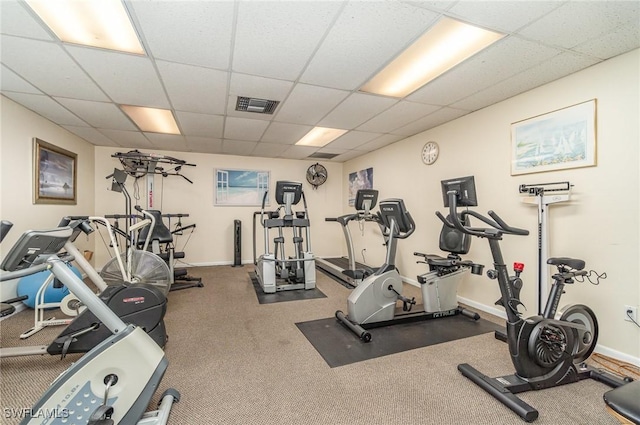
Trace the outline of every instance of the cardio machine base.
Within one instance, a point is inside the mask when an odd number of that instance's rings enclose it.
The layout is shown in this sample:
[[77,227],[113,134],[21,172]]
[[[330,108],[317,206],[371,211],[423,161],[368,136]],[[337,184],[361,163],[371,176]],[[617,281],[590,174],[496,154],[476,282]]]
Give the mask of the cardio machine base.
[[[298,290],[306,290],[315,289],[316,278],[315,261],[312,253],[304,252],[301,260],[290,259],[288,260],[280,260],[271,254],[263,255],[257,261],[255,268],[255,273],[258,281],[264,293],[270,294],[283,291]],[[282,278],[279,274],[278,270],[282,271],[285,263],[295,263],[303,261],[304,265],[299,276],[293,276],[290,278]],[[276,265],[280,266],[277,269]]]
[[358,262],[355,262],[356,270],[349,269],[349,259],[346,257],[330,257],[326,258],[316,258],[316,267],[346,287],[352,289],[356,287],[367,277],[375,272],[378,268],[372,268]]
[[605,371],[594,369],[584,363],[575,364],[563,375],[545,380],[529,381],[523,379],[516,375],[507,375],[493,378],[483,374],[467,363],[458,365],[458,370],[466,377],[506,406],[528,423],[538,418],[539,411],[519,398],[516,394],[531,391],[544,389],[577,382],[586,379],[593,379],[606,384],[614,388],[624,385],[626,381]]
[[432,312],[428,312],[419,309],[415,311],[406,312],[399,308],[397,308],[393,319],[384,321],[373,322],[361,324],[356,323],[350,320],[348,316],[338,309],[335,314],[336,319],[359,337],[364,342],[370,342],[372,339],[371,333],[367,330],[388,326],[418,322],[455,316],[459,315],[463,315],[475,321],[481,319],[478,314],[465,309],[460,306],[456,308],[444,311]]

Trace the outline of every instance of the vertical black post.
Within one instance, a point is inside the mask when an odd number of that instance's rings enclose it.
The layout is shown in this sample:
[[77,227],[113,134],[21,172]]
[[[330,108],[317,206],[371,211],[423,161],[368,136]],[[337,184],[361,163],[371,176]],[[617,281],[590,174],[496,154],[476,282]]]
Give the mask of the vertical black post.
[[236,219],[234,222],[234,260],[233,267],[242,266],[241,259],[241,221]]

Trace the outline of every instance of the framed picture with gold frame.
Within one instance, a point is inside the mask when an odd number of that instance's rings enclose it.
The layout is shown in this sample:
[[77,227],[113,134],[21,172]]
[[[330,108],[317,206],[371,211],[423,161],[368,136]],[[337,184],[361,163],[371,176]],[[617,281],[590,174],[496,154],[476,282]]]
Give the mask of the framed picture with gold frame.
[[68,204],[75,205],[77,202],[77,154],[66,150],[37,138],[33,138],[33,167],[34,171],[33,180],[34,184],[33,193],[33,204]]

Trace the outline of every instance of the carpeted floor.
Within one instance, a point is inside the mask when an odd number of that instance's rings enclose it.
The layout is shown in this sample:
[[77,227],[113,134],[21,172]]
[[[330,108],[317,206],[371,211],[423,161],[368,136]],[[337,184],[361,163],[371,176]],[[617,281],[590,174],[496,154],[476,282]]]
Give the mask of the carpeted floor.
[[[170,336],[166,351],[170,365],[154,401],[168,387],[178,388],[182,397],[172,411],[170,424],[332,424],[366,425],[411,423],[420,424],[522,424],[520,418],[462,376],[455,367],[460,363],[470,363],[489,376],[513,373],[506,345],[489,333],[331,368],[297,327],[297,323],[332,317],[336,309],[345,309],[349,290],[321,273],[317,274],[317,286],[327,297],[260,305],[248,274],[253,268],[248,266],[235,268],[224,266],[192,269],[191,274],[202,277],[206,287],[171,292],[165,321]],[[521,395],[523,399],[540,410],[539,424],[618,424],[605,410],[601,395],[610,388],[593,380]],[[72,355],[64,359],[40,356],[1,359],[1,403],[3,409],[30,407],[53,379],[80,356]],[[47,344],[60,329],[50,328],[24,342],[17,336],[32,325],[33,316],[30,309],[0,323],[1,346]],[[20,421],[3,416],[1,424],[13,425]],[[362,344],[354,337],[353,344]]]

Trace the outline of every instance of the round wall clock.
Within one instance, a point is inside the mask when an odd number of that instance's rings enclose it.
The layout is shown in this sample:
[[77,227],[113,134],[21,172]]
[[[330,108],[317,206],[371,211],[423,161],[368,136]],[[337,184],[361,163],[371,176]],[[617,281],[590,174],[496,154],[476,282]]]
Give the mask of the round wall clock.
[[430,141],[425,144],[422,150],[421,157],[423,162],[427,165],[432,165],[438,159],[439,153],[439,147],[437,143],[433,141]]

